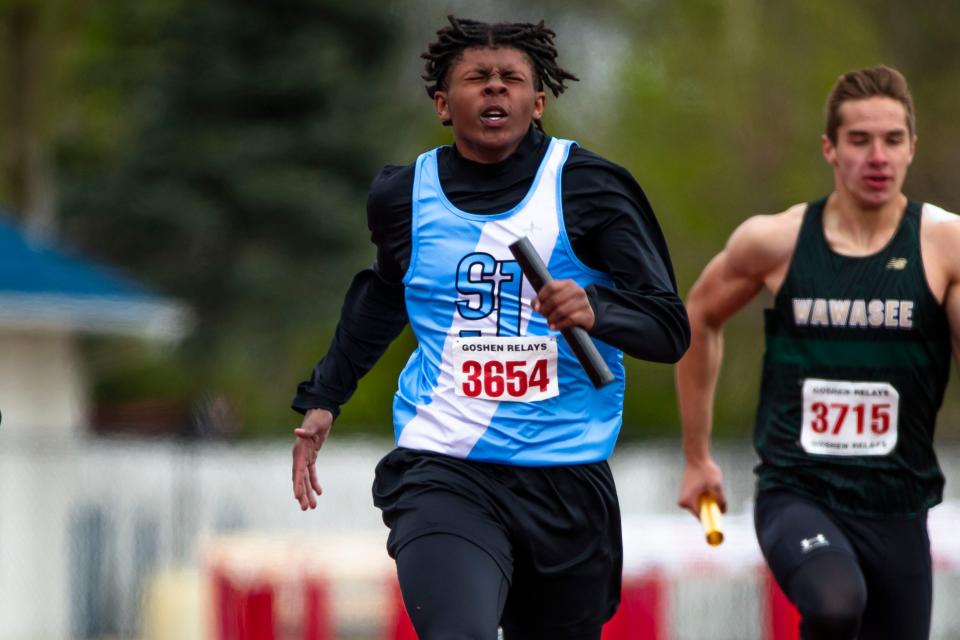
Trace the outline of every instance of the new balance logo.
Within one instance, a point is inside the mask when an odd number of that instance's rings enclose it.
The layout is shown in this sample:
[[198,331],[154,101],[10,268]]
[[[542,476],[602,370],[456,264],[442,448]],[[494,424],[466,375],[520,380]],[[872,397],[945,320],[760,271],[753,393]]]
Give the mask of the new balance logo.
[[886,269],[891,270],[904,270],[908,263],[907,258],[901,257],[897,258],[891,258],[886,264]]
[[805,554],[817,548],[828,546],[831,545],[824,535],[821,533],[810,538],[802,539],[801,542],[801,552]]

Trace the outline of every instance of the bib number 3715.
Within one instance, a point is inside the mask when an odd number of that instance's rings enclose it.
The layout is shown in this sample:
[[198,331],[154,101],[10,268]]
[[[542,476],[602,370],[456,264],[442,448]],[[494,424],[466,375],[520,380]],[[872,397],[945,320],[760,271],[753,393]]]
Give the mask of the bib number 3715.
[[500,401],[531,402],[544,400],[558,395],[557,370],[557,347],[555,337],[551,336],[531,337],[491,337],[459,338],[454,340],[452,358],[456,394],[461,396]]
[[805,379],[803,386],[803,407],[801,435],[801,446],[808,453],[843,456],[887,455],[896,447],[898,436],[899,393],[891,384],[883,382],[860,382],[814,379]]

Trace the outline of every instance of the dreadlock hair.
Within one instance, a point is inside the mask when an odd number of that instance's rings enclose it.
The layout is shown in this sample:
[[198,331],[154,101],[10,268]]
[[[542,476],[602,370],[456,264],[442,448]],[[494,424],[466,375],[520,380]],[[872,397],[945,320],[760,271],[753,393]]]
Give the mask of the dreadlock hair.
[[[448,14],[449,25],[437,31],[437,38],[420,57],[426,60],[425,73],[421,76],[427,82],[426,91],[432,100],[438,90],[445,90],[449,71],[465,49],[479,47],[512,47],[524,53],[532,63],[536,91],[542,91],[545,85],[557,97],[566,90],[566,80],[579,81],[578,77],[555,64],[558,53],[554,45],[555,32],[545,26],[542,20],[538,23],[498,23],[492,24],[470,19],[460,19]],[[542,130],[542,124],[538,120],[534,123]]]

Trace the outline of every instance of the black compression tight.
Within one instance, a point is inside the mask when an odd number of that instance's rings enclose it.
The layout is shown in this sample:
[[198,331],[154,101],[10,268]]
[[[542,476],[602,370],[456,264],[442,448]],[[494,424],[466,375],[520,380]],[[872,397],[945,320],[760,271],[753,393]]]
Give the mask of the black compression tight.
[[[405,606],[420,640],[495,640],[509,591],[509,582],[491,556],[476,545],[457,535],[438,533],[419,537],[404,546],[396,557],[398,575]],[[600,640],[602,625],[587,631],[554,628],[534,629],[504,622],[503,640]]]
[[581,631],[552,628],[553,629],[523,629],[505,624],[503,628],[504,633],[503,640],[601,640],[602,626],[598,626],[595,630]]
[[801,633],[803,640],[929,640],[932,597],[932,571],[926,513],[914,518],[880,519],[849,515],[833,511],[809,499],[783,491],[760,491],[756,504],[755,521],[759,543],[772,572],[802,616]]
[[452,534],[430,534],[415,539],[403,547],[396,557],[398,575],[405,606],[420,640],[496,640],[497,629],[509,589],[509,583],[497,564],[487,552],[463,538]]
[[862,572],[850,556],[836,553],[825,553],[800,566],[790,579],[787,591],[789,596],[802,616],[801,635],[802,640],[855,640],[858,636],[861,618],[866,604],[867,591]]

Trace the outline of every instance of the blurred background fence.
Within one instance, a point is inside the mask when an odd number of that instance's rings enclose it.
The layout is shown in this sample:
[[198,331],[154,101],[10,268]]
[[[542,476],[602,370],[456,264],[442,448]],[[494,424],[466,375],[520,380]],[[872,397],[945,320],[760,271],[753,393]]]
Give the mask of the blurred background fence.
[[[374,466],[391,445],[385,441],[333,439],[320,455],[320,480],[325,490],[316,511],[301,513],[290,492],[288,443],[209,444],[39,437],[3,439],[0,458],[0,640],[136,638],[263,638],[223,630],[229,604],[217,596],[217,579],[231,581],[238,593],[264,587],[276,598],[271,614],[276,638],[303,638],[303,581],[309,577],[328,591],[323,619],[333,638],[388,640],[397,600],[391,590],[395,571],[385,551],[386,530],[369,498]],[[707,547],[698,523],[673,505],[680,470],[678,445],[656,441],[622,448],[612,460],[624,515],[626,582],[656,575],[662,638],[687,639],[774,640],[765,630],[766,582],[752,528],[752,453],[744,446],[720,446],[717,456],[726,473],[731,509],[725,520],[727,538],[720,548]],[[952,488],[945,504],[932,510],[930,527],[936,567],[935,638],[955,638],[960,631],[960,614],[953,605],[960,596],[960,492]],[[960,450],[952,446],[942,451],[949,479],[960,478]]]

